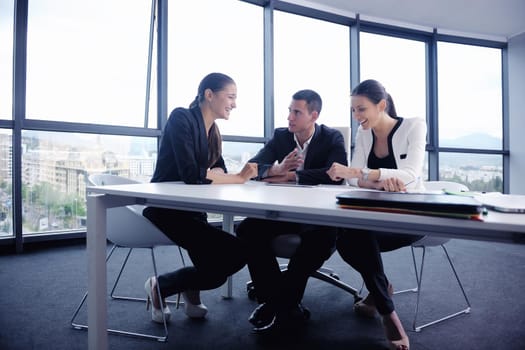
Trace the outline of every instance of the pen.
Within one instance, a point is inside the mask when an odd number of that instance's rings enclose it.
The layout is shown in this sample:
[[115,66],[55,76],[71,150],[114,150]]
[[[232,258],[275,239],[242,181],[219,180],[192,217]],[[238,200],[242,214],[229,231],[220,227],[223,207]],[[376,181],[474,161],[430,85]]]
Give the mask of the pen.
[[419,181],[419,177],[415,179],[408,182],[404,184],[405,186],[405,187],[417,181],[418,179]]

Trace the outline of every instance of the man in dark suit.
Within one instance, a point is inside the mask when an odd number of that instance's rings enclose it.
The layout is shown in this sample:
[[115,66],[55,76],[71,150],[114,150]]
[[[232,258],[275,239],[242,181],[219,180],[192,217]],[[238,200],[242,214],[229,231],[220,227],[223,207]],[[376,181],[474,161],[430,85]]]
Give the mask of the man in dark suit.
[[[258,334],[271,334],[292,329],[301,324],[309,317],[309,312],[301,303],[308,277],[316,270],[331,256],[335,245],[336,229],[331,227],[252,218],[247,218],[240,223],[236,231],[237,236],[244,242],[248,251],[248,266],[259,305],[248,319],[254,326],[254,332]],[[277,128],[272,138],[250,161],[258,164],[258,180],[275,183],[294,183],[310,185],[325,184],[340,184],[342,181],[332,181],[326,172],[333,162],[341,162],[347,165],[347,156],[343,136],[339,131],[316,123],[322,106],[321,97],[313,90],[301,90],[294,94],[289,108],[288,128]],[[282,273],[272,247],[273,238],[284,234],[298,234],[302,241],[289,261],[287,271]]]

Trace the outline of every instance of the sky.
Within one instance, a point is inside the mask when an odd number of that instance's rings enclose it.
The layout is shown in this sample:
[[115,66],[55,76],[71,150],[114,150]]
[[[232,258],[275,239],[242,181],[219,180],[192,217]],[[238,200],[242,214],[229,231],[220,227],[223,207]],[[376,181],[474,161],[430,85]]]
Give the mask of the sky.
[[[145,111],[147,45],[151,1],[101,0],[86,1],[47,0],[29,2],[27,98],[27,118],[99,123],[142,127]],[[263,136],[263,41],[262,8],[239,1],[229,0],[201,0],[188,2],[170,2],[169,41],[169,49],[168,92],[169,110],[178,106],[187,106],[194,98],[200,78],[212,71],[221,71],[232,76],[238,85],[237,109],[220,125],[223,135]],[[349,125],[350,119],[349,49],[347,27],[276,11],[274,19],[274,84],[274,106],[275,126],[285,126],[291,95],[299,89],[310,88],[320,92],[324,103],[319,122],[334,126]],[[499,50],[454,44],[438,43],[439,129],[443,138],[455,138],[471,133],[484,133],[501,138],[501,55]],[[394,38],[389,38],[363,33],[362,38],[361,79],[374,78],[382,82],[394,98],[399,115],[406,117],[426,117],[425,50],[423,43]],[[0,117],[9,117],[11,113],[11,88],[12,0],[0,0],[0,77]],[[111,20],[119,12],[119,26],[112,25]],[[51,8],[53,18],[50,22],[47,16]],[[125,17],[120,11],[126,5]],[[229,11],[223,11],[226,3]]]

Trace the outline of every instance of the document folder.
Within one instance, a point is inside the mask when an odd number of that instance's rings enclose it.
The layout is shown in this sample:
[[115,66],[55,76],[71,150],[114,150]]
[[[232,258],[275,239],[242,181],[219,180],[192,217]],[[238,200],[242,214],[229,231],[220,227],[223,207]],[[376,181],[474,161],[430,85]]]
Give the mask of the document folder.
[[342,193],[336,196],[338,204],[345,208],[369,210],[415,214],[441,216],[475,219],[479,219],[483,211],[483,207],[482,203],[472,197],[430,193],[413,193],[354,190]]

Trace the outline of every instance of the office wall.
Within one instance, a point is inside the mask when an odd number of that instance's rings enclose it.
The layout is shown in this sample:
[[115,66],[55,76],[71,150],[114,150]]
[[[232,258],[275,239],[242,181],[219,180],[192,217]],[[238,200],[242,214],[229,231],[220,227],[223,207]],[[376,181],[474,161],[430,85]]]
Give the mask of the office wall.
[[525,137],[524,139],[525,129],[525,32],[518,36],[511,38],[508,43],[509,75],[509,102],[510,130],[509,134],[510,146],[510,194],[525,194],[525,181],[523,181],[523,174],[525,174]]

